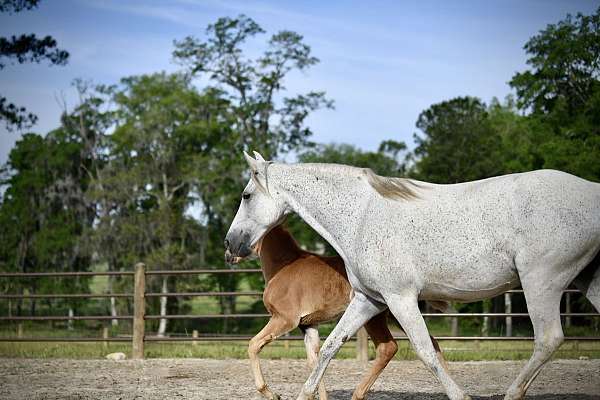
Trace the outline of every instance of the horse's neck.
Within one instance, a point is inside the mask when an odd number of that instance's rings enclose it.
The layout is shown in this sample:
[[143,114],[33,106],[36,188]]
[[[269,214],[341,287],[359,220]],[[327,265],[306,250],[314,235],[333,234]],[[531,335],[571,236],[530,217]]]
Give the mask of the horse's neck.
[[260,247],[260,259],[264,277],[266,282],[270,281],[272,277],[276,275],[282,268],[294,261],[301,256],[302,252],[291,234],[280,226],[276,226],[262,240]]
[[361,169],[344,166],[316,164],[298,164],[292,165],[274,164],[269,171],[272,175],[271,181],[284,192],[290,206],[295,212],[327,241],[333,246],[347,263],[352,250],[352,245],[355,240],[356,231],[363,218],[364,208],[372,198],[373,191],[369,186]]

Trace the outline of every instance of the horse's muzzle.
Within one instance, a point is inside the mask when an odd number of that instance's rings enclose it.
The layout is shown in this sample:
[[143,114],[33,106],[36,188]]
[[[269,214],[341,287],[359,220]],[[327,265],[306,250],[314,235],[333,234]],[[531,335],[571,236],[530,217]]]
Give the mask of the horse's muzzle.
[[246,233],[242,232],[241,234],[236,236],[228,234],[224,241],[225,251],[225,262],[229,264],[236,264],[253,253],[249,243],[250,235]]
[[225,253],[225,261],[227,264],[234,265],[239,263],[243,258],[241,257],[235,256],[228,250],[226,250]]

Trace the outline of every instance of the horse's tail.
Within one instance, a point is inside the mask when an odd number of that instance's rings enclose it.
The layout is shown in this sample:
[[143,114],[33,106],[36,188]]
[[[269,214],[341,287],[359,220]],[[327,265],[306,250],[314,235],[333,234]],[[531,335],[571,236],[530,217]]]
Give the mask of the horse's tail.
[[593,305],[600,314],[600,250],[594,258],[577,276],[574,280],[573,283]]

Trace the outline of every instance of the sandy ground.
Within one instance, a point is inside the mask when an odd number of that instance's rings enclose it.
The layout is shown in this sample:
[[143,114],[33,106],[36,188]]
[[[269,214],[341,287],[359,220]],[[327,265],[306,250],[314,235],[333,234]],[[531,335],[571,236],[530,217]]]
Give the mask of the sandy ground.
[[[247,360],[157,359],[133,361],[35,359],[0,359],[0,399],[195,399],[260,399],[254,389]],[[563,360],[548,364],[528,391],[528,399],[545,400],[579,400],[600,399],[600,360],[573,361]],[[376,383],[368,399],[375,400],[402,399],[406,400],[447,399],[439,385],[420,362],[393,361]],[[500,399],[523,362],[451,362],[451,371],[456,380],[476,399]],[[295,400],[308,371],[302,360],[263,360],[262,365],[271,387],[285,399]],[[331,399],[349,399],[362,371],[359,364],[350,360],[336,360],[330,366],[325,378]]]

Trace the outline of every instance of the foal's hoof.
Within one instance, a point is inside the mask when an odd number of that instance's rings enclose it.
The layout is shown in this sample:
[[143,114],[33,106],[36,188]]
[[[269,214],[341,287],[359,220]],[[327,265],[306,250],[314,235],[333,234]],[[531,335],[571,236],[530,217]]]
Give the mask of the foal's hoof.
[[281,400],[281,397],[277,394],[273,392],[271,392],[267,394],[269,395],[264,396],[266,399],[271,400]]
[[261,397],[267,400],[281,400],[280,396],[277,394],[273,392],[266,386],[262,388],[262,390],[259,389],[258,392],[260,393]]

